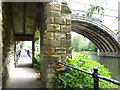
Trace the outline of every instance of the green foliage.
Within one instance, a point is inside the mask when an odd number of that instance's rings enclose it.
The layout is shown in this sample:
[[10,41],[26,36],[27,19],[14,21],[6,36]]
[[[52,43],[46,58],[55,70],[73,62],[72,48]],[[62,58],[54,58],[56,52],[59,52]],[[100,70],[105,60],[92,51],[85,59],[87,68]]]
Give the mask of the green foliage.
[[76,35],[72,37],[71,40],[72,43],[71,44],[72,49],[76,52],[87,50],[85,51],[96,51],[97,47],[90,41],[85,41],[85,38],[84,37],[79,35]]
[[97,51],[97,48],[95,44],[91,41],[88,43],[87,50],[90,51]]
[[34,57],[34,67],[39,70],[40,70],[40,67],[41,59],[39,55],[38,55]]
[[25,44],[24,40],[23,42],[22,40],[20,43],[20,48],[23,48]]
[[[61,78],[64,80],[63,84],[61,84],[60,83],[59,88],[68,88],[68,86],[71,88],[75,88],[88,89],[86,88],[92,89],[94,86],[94,84],[92,76],[76,70],[68,68],[66,68],[66,72],[61,74],[60,77]],[[94,67],[95,68],[98,68],[99,70],[99,74],[102,76],[104,76],[108,78],[112,78],[111,77],[110,73],[108,69],[104,68],[105,67],[96,61],[94,60],[89,59],[87,54],[83,54],[83,55],[79,53],[73,53],[73,54],[72,58],[68,57],[67,60],[69,61],[65,63],[68,64],[77,68],[85,70],[89,72],[93,72]],[[100,88],[118,88],[117,86],[109,82],[103,80],[99,80]]]
[[120,17],[116,17],[117,20],[120,21]]
[[88,17],[92,17],[93,14],[97,13],[103,16],[104,14],[104,8],[99,6],[90,6],[92,7],[88,9],[86,13]]
[[81,37],[77,35],[73,37],[72,37],[71,41],[72,43],[71,44],[74,51],[78,52],[80,47],[79,44],[80,46],[80,40],[81,42],[80,38]]

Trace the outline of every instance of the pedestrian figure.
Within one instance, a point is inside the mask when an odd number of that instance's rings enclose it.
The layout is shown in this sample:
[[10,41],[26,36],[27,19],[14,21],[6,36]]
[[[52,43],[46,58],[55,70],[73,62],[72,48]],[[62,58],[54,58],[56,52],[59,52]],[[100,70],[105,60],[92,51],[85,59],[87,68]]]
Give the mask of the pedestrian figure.
[[31,58],[30,52],[31,51],[27,50],[27,55]]

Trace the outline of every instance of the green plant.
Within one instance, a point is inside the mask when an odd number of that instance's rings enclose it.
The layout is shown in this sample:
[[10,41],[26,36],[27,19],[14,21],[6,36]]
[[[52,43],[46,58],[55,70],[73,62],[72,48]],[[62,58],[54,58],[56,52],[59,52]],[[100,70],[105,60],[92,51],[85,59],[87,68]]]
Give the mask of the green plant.
[[[61,78],[65,81],[61,84],[59,84],[59,88],[67,88],[69,84],[70,89],[71,88],[75,88],[88,89],[86,88],[92,89],[94,87],[93,80],[92,76],[76,70],[72,69],[68,68],[70,69],[67,68],[65,73],[63,73],[60,75],[60,79]],[[67,57],[68,62],[65,63],[68,64],[77,68],[85,70],[89,72],[93,72],[94,67],[95,68],[98,68],[99,70],[99,74],[102,76],[104,76],[108,78],[112,78],[111,77],[110,73],[108,69],[104,68],[104,66],[97,62],[98,61],[92,60],[89,58],[88,57],[87,53],[83,54],[77,53],[73,53],[72,58]],[[117,86],[109,82],[103,80],[99,80],[100,88],[117,88]]]
[[76,35],[72,37],[71,40],[72,44],[71,42],[71,46],[73,50],[73,51],[77,52],[82,51],[96,51],[97,50],[97,46],[96,48],[95,44],[88,40],[85,42],[85,38],[83,36],[79,35]]
[[41,59],[39,55],[38,55],[34,57],[34,66],[36,69],[40,69],[40,65]]
[[21,41],[20,44],[20,48],[23,48],[25,46],[25,42],[23,41]]

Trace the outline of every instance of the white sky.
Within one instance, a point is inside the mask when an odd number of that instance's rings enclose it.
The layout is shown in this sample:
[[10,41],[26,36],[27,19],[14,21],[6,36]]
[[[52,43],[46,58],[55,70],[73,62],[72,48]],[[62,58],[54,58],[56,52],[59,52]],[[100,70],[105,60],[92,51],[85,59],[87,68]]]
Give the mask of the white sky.
[[[105,15],[116,16],[118,16],[118,3],[120,0],[67,0],[68,2],[68,6],[72,9],[81,10],[85,10],[86,11],[88,7],[89,9],[89,5],[86,4],[99,5],[106,8],[111,8],[109,9],[111,10],[107,9],[105,9]],[[115,17],[108,17],[106,16],[102,17],[97,15],[93,15],[101,19],[102,20],[104,25],[105,25],[112,30],[118,30],[118,22]],[[110,9],[114,9],[115,10],[112,10]]]

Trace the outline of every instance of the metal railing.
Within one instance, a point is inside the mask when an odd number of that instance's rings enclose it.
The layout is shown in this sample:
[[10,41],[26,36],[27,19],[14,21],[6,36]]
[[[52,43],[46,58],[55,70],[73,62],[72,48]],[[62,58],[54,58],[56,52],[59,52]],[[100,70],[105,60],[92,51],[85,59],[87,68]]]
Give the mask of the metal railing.
[[119,86],[120,86],[120,82],[117,81],[112,79],[107,78],[103,76],[100,76],[98,72],[98,69],[96,68],[94,68],[94,72],[90,72],[80,69],[74,67],[67,64],[61,63],[63,62],[59,62],[56,64],[60,64],[70,68],[74,69],[78,71],[80,71],[87,74],[92,75],[92,76],[94,79],[94,90],[99,90],[99,79],[100,79],[110,82]]

